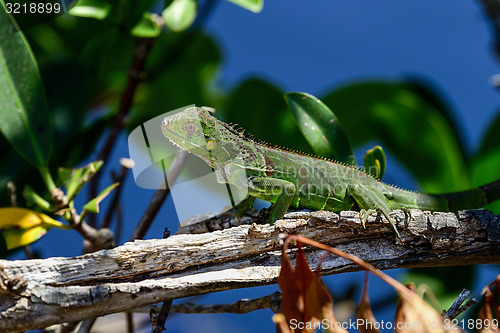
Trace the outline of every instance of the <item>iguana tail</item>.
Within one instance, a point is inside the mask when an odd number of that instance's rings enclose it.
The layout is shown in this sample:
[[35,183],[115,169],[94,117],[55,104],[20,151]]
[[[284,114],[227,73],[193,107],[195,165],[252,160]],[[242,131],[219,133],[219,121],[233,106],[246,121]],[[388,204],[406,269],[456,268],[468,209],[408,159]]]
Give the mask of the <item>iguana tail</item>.
[[491,183],[468,190],[453,193],[432,195],[432,196],[446,204],[447,204],[448,211],[455,211],[467,209],[481,208],[488,204],[500,199],[500,179]]

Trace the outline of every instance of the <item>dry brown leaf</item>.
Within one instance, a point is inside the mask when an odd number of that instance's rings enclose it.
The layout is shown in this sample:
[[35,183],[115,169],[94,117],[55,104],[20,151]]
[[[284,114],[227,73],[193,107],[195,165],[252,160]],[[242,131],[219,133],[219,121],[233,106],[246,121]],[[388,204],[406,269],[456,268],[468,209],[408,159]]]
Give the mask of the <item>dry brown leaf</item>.
[[401,333],[428,333],[461,332],[461,330],[451,325],[445,328],[443,320],[440,314],[415,293],[407,288],[399,282],[378,269],[357,257],[332,247],[320,243],[300,235],[292,235],[287,237],[287,241],[294,240],[325,250],[351,261],[362,268],[371,272],[393,287],[398,293],[401,300],[396,315],[396,319],[393,327],[396,332]]
[[290,261],[289,257],[286,253],[286,249],[283,245],[281,260],[281,269],[280,274],[277,280],[279,288],[282,292],[282,299],[280,307],[280,311],[286,318],[289,323],[293,320],[299,321],[303,321],[304,301],[301,281],[297,278],[295,270]]
[[394,324],[396,333],[434,333],[457,332],[461,332],[461,330],[456,326],[444,322],[442,316],[411,289],[415,289],[415,285],[411,285],[410,289],[402,290],[397,290],[400,296],[400,302],[397,309],[395,322]]
[[[480,320],[484,323],[492,323],[494,318],[493,317],[493,313],[491,307],[491,300],[493,295],[492,294],[490,290],[488,288],[483,295],[483,304],[478,316]],[[477,333],[496,333],[496,331],[492,327],[486,327],[491,325],[480,325],[484,327],[481,327],[477,329]]]
[[363,292],[360,304],[357,313],[358,323],[360,323],[357,328],[362,333],[377,333],[381,332],[376,328],[380,326],[376,320],[371,307],[368,296],[368,272],[366,272],[365,276]]
[[287,242],[284,243],[282,254],[282,266],[280,274],[278,278],[278,284],[282,292],[282,299],[280,311],[285,317],[288,324],[289,331],[284,330],[282,321],[276,321],[278,332],[313,333],[320,327],[328,332],[335,333],[347,333],[347,331],[343,330],[336,321],[333,312],[333,300],[329,292],[323,283],[320,275],[312,272],[308,264],[304,253],[299,242],[296,260],[296,267],[294,269],[286,252]]
[[[498,323],[500,308],[499,304],[495,301],[495,295],[497,296],[497,300],[500,295],[500,274],[493,282],[484,288],[483,295],[483,304],[478,316],[482,324],[476,323],[477,333],[500,333],[500,329]],[[489,288],[495,287],[494,294]]]
[[279,333],[292,333],[292,332],[285,317],[282,313],[276,313],[272,318],[273,321],[276,325],[276,332]]
[[306,301],[305,306],[306,314],[306,318],[311,316],[311,321],[321,321],[324,331],[331,333],[347,333],[347,331],[341,327],[335,318],[333,310],[333,298],[324,284],[319,274],[315,274],[314,277],[306,293]]

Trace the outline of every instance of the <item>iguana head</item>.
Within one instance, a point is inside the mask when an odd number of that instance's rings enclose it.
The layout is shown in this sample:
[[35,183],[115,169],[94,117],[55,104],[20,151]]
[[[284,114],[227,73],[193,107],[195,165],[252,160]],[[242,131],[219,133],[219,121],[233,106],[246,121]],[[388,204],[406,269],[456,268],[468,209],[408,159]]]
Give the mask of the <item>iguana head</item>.
[[189,152],[201,158],[212,167],[216,164],[222,164],[231,161],[238,157],[242,153],[237,150],[238,144],[242,139],[238,133],[230,126],[222,122],[210,115],[210,113],[202,108],[194,107],[164,118],[161,128],[163,133],[172,143]]

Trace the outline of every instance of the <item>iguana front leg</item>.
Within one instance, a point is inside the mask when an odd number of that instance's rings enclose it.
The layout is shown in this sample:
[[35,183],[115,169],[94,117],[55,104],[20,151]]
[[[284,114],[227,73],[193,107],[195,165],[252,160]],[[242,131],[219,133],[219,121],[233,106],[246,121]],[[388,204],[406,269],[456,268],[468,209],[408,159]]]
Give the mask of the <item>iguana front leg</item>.
[[274,203],[271,208],[270,214],[266,221],[267,223],[272,224],[277,220],[282,218],[287,211],[294,196],[296,191],[295,185],[291,182],[285,180],[263,177],[250,177],[248,183],[248,194],[263,200],[269,201]]
[[249,209],[253,208],[254,200],[255,202],[255,197],[248,195],[245,199],[234,206],[233,209],[236,210],[236,216],[238,220],[239,221],[244,212],[245,212]]
[[349,192],[358,204],[359,208],[361,209],[360,214],[360,218],[364,227],[367,220],[369,214],[375,211],[384,215],[391,224],[396,233],[399,239],[401,238],[396,226],[394,219],[389,215],[390,210],[387,203],[387,199],[384,194],[376,191],[371,190],[365,186],[359,184],[354,185],[349,185],[348,189]]

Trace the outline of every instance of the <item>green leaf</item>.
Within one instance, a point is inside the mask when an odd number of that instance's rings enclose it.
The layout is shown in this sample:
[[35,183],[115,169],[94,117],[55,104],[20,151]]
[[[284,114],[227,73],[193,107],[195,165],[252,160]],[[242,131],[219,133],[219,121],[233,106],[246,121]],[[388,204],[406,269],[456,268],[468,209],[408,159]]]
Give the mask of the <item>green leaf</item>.
[[365,171],[377,179],[381,180],[385,172],[386,161],[385,152],[381,146],[376,146],[366,152],[363,159],[364,167]]
[[132,28],[130,32],[133,36],[147,38],[153,38],[159,36],[161,33],[161,29],[158,23],[155,19],[151,13],[144,12],[141,20]]
[[[471,164],[472,184],[474,186],[480,186],[500,179],[500,131],[498,130],[500,127],[500,112],[498,112],[495,118],[490,122],[490,126],[486,131],[482,140],[479,151],[474,157]],[[485,207],[496,214],[500,214],[500,202],[495,202]]]
[[102,200],[116,187],[120,184],[118,183],[114,183],[101,192],[97,197],[87,203],[83,208],[84,211],[92,213],[99,213],[99,205]]
[[28,185],[26,185],[23,194],[27,201],[27,205],[30,206],[34,204],[36,204],[41,208],[44,210],[49,211],[55,211],[56,209],[55,207],[51,206],[51,204],[39,195]]
[[469,188],[470,184],[466,160],[452,124],[432,105],[404,86],[406,82],[398,83],[375,81],[348,85],[332,92],[322,99],[326,104],[335,109],[335,113],[340,120],[351,145],[358,146],[374,141],[389,151],[416,177],[423,189],[428,192],[450,192]]
[[285,94],[285,99],[293,113],[300,129],[316,154],[320,156],[352,165],[357,166],[356,160],[352,152],[351,147],[339,121],[335,115],[325,104],[315,97],[306,93],[293,92]]
[[64,168],[59,168],[58,172],[59,178],[65,187],[68,201],[70,203],[79,192],[85,183],[87,183],[99,170],[103,166],[103,161],[96,161],[90,163],[84,167],[72,169]]
[[52,133],[50,116],[36,61],[26,40],[21,32],[12,33],[9,18],[2,3],[0,7],[0,92],[0,130],[17,152],[33,165],[40,167],[48,163],[52,147]]
[[500,133],[499,129],[500,127],[500,112],[498,112],[496,116],[490,123],[489,127],[486,131],[481,142],[480,148],[478,154],[488,153],[488,152],[500,149]]
[[188,28],[194,21],[196,16],[197,10],[197,4],[196,0],[174,0],[168,7],[163,10],[162,15],[166,25],[169,29],[173,31],[178,32],[182,31]]
[[108,17],[113,7],[111,3],[103,1],[87,0],[80,0],[74,7],[69,10],[69,14],[80,17],[93,18],[98,20],[102,20]]
[[430,81],[420,77],[410,77],[403,82],[402,82],[401,86],[415,94],[425,101],[444,118],[447,123],[449,123],[459,144],[463,154],[466,155],[466,150],[463,143],[465,137],[461,136],[463,130],[457,126],[457,123],[451,106],[446,99],[440,88]]
[[264,0],[227,0],[234,3],[240,6],[253,12],[258,13],[262,10],[264,2]]
[[[471,165],[472,185],[478,187],[500,179],[500,147],[494,150],[490,149],[486,152],[479,154],[473,158]],[[500,202],[498,201],[484,207],[496,214],[500,214]]]

